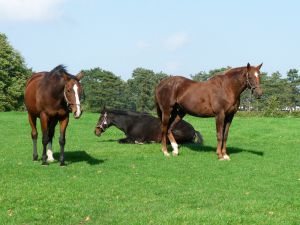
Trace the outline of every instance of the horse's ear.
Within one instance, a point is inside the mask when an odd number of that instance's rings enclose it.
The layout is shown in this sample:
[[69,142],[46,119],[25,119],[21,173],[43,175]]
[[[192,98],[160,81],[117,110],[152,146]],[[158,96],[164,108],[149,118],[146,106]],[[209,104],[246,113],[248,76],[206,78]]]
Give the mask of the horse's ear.
[[84,77],[85,73],[84,75],[83,71],[79,72],[76,76],[77,80],[80,80]]
[[261,64],[256,67],[259,71],[260,70],[263,64],[262,62]]
[[248,72],[250,69],[250,63],[248,61],[247,68]]

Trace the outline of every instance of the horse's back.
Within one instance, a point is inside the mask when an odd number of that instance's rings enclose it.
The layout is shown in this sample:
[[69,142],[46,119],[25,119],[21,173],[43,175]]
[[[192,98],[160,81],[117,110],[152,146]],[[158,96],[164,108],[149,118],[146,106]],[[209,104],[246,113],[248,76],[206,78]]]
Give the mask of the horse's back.
[[191,80],[182,76],[171,76],[169,77],[164,79],[159,83],[157,87],[157,91],[162,90],[170,90],[176,88],[176,89],[179,88],[184,85],[190,85],[190,84],[195,82]]
[[[161,102],[167,101],[170,103],[176,100],[179,93],[181,91],[186,89],[195,82],[187,78],[180,76],[173,76],[166,78],[161,81],[156,88],[155,93],[156,101],[159,103],[163,103]],[[165,97],[168,96],[167,98]]]

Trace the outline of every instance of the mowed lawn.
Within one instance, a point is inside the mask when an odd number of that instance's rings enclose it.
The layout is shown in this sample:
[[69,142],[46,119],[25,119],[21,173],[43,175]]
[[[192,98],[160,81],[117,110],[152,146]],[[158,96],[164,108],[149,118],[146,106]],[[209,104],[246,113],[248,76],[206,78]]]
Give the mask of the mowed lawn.
[[[236,224],[279,224],[296,225],[300,224],[300,118],[252,118],[235,117],[229,135],[228,145],[231,161],[218,161],[215,153],[216,141],[214,118],[206,119],[191,117],[185,117],[203,135],[205,142],[203,146],[193,144],[180,146],[180,156],[167,158],[163,157],[160,144],[136,145],[119,145],[116,140],[125,136],[115,128],[108,129],[100,138],[95,136],[93,132],[99,114],[84,113],[79,120],[71,119],[67,132],[66,155],[67,167],[60,167],[57,161],[46,167],[41,165],[41,161],[32,162],[32,142],[26,113],[10,112],[0,114],[0,130],[1,134],[0,157],[0,224],[138,224],[205,224],[209,225]],[[57,159],[59,151],[58,138],[60,134],[56,133],[54,144],[55,159]],[[41,133],[39,129],[39,159],[41,156]]]

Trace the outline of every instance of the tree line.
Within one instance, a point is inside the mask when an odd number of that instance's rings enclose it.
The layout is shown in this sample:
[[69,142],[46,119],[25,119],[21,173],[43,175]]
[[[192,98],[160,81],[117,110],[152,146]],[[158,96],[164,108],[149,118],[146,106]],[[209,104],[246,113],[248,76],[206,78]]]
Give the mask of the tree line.
[[[93,68],[88,70],[84,70],[85,76],[81,81],[84,88],[84,94],[83,103],[85,111],[98,112],[102,107],[134,110],[147,112],[151,111],[155,111],[154,94],[155,87],[161,80],[169,75],[163,72],[156,73],[151,70],[143,68],[136,68],[132,73],[132,77],[126,81],[122,80],[121,77],[109,71],[104,70],[100,68]],[[261,73],[261,83],[264,93],[263,97],[258,100],[252,97],[251,92],[248,90],[242,94],[240,108],[241,111],[261,112],[266,115],[276,115],[282,112],[291,112],[299,110],[300,102],[300,77],[298,69],[291,69],[287,72],[285,77],[277,71],[271,74]],[[23,95],[27,78],[31,75],[32,70],[26,66],[25,61],[21,54],[12,47],[8,41],[6,35],[0,33],[0,111],[20,110],[24,110]],[[216,74],[224,71],[230,69],[229,67],[207,71],[202,71],[188,77],[197,81],[205,81]]]

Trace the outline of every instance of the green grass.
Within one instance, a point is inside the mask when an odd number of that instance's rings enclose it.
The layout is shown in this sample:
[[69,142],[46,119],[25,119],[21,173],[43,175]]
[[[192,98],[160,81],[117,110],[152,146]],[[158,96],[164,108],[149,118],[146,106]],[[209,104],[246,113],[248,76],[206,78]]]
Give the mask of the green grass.
[[[32,162],[32,145],[29,126],[26,113],[10,112],[0,114],[1,145],[0,152],[0,224],[156,224],[205,224],[209,225],[236,224],[296,224],[300,224],[300,118],[235,118],[229,134],[228,150],[231,155],[231,162],[218,162],[215,152],[216,141],[214,120],[189,117],[185,118],[190,122],[204,135],[204,146],[192,145],[181,145],[179,157],[163,158],[160,144],[138,145],[120,145],[115,141],[124,135],[115,128],[110,128],[99,138],[92,134],[99,115],[86,113],[78,120],[71,119],[67,132],[66,159],[67,166],[62,168],[56,161],[47,167],[41,166],[41,162]],[[55,157],[58,158],[58,134],[56,134],[54,144]],[[41,136],[39,131],[39,159],[41,156]]]

